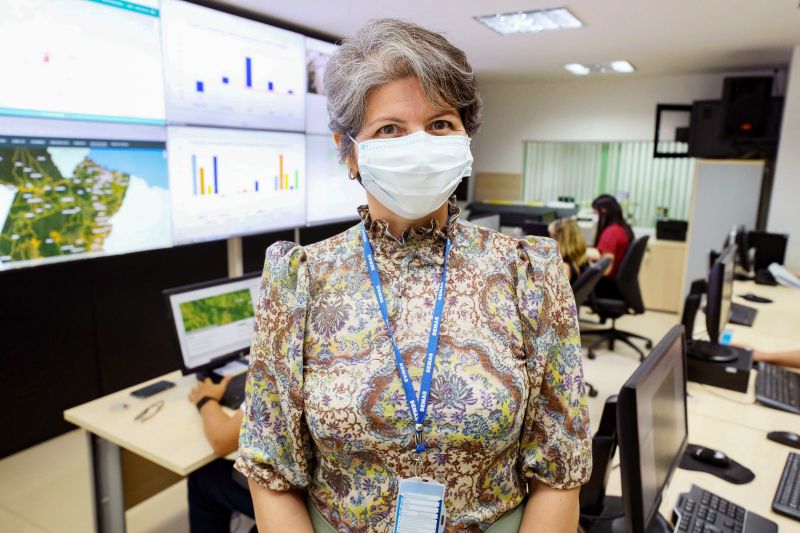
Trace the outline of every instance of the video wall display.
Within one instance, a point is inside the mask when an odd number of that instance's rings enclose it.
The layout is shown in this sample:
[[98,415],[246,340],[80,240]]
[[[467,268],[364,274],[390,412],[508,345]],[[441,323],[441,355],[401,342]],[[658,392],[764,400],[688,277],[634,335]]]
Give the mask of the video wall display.
[[3,119],[6,135],[0,135],[0,268],[36,265],[43,262],[131,252],[171,246],[166,147],[163,128],[110,124],[99,127],[86,123],[24,119]]
[[311,38],[306,38],[305,43],[306,78],[307,82],[305,131],[309,133],[322,134],[329,134],[329,115],[327,109],[327,98],[323,84],[323,79],[328,61],[336,50],[337,45]]
[[327,63],[337,45],[182,0],[5,0],[0,25],[0,52],[6,72],[24,72],[0,83],[0,270],[68,260],[139,251],[357,218],[356,206],[364,202],[364,189],[347,179],[347,171],[339,162],[328,124],[327,103],[322,82]]
[[163,124],[165,117],[158,0],[139,0],[135,3],[106,0],[4,0],[0,26],[0,53],[4,75],[0,88],[0,115],[57,118],[151,124]]
[[297,227],[305,224],[306,165],[304,135],[293,133],[204,128],[169,127],[168,131],[170,182],[173,219],[173,240],[178,244],[225,238],[231,235],[244,235]]
[[305,123],[305,56],[304,37],[299,34],[178,0],[162,0],[162,10],[167,116],[169,123],[237,127],[303,132]]
[[347,179],[347,169],[339,160],[336,145],[331,134],[324,135],[306,134],[306,141],[308,184],[309,189],[313,189],[316,193],[308,195],[307,208],[307,220],[309,225],[351,219],[357,216],[357,207],[367,202],[363,187],[356,181]]

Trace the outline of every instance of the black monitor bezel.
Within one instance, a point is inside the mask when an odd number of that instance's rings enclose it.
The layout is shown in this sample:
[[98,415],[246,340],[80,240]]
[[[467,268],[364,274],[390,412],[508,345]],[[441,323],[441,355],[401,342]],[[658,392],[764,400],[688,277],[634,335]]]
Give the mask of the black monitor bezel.
[[167,318],[171,329],[171,337],[173,341],[173,350],[177,358],[182,375],[188,375],[207,370],[211,370],[234,360],[240,359],[250,354],[250,345],[246,348],[224,354],[205,364],[195,367],[187,367],[183,357],[177,327],[170,300],[172,296],[205,288],[257,278],[263,275],[259,270],[236,277],[228,278],[218,278],[213,280],[162,290],[166,309]]
[[723,330],[729,319],[729,316],[723,317],[721,315],[724,290],[726,265],[730,264],[730,268],[734,270],[735,253],[736,255],[736,244],[730,244],[715,258],[709,270],[707,281],[706,304],[705,315],[706,313],[706,327],[710,342],[714,343],[718,343]]
[[644,505],[641,487],[640,452],[639,447],[636,391],[638,386],[651,375],[654,369],[669,352],[671,347],[678,341],[681,347],[684,390],[686,394],[687,371],[685,331],[682,325],[673,327],[664,337],[640,366],[628,379],[622,387],[618,396],[617,415],[617,426],[620,462],[620,470],[626,526],[633,533],[645,533],[648,525],[658,515],[661,502],[661,495],[670,482],[673,472],[677,469],[688,443],[688,413],[685,393],[683,405],[684,425],[683,439],[670,467],[668,474],[659,488],[657,500],[653,505],[649,515],[643,516]]

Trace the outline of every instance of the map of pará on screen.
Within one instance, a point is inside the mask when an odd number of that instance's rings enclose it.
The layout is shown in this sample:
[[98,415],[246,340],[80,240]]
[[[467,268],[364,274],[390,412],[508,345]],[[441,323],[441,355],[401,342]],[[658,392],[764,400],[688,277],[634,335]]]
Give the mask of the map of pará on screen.
[[120,253],[171,245],[166,170],[163,148],[62,147],[33,145],[17,139],[17,146],[0,146],[0,263],[29,262],[78,254]]

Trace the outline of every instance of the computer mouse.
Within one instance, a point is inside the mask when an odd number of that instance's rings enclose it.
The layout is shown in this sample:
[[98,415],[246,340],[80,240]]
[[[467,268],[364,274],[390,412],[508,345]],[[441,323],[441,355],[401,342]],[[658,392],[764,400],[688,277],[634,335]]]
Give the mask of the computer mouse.
[[722,467],[726,467],[730,465],[730,459],[726,454],[720,451],[708,448],[698,447],[692,454],[693,458],[699,461],[712,466]]
[[740,296],[742,298],[750,302],[761,303],[772,303],[773,301],[771,299],[756,295],[752,293],[748,293]]
[[768,439],[781,444],[800,449],[800,436],[796,433],[788,431],[774,431],[767,434]]

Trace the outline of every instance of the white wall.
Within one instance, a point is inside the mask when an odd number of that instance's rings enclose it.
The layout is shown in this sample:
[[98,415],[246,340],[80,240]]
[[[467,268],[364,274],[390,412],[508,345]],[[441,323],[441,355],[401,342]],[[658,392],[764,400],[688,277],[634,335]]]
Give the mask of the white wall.
[[626,77],[611,75],[600,77],[578,78],[566,81],[504,82],[486,82],[479,85],[485,102],[483,127],[473,140],[473,152],[476,172],[523,172],[523,141],[530,140],[552,141],[600,141],[651,140],[654,134],[656,103],[690,104],[695,100],[721,98],[723,81],[730,73],[684,75],[644,77]]
[[789,75],[775,178],[767,227],[769,231],[790,234],[787,251],[786,264],[791,268],[800,268],[800,45],[794,49]]

